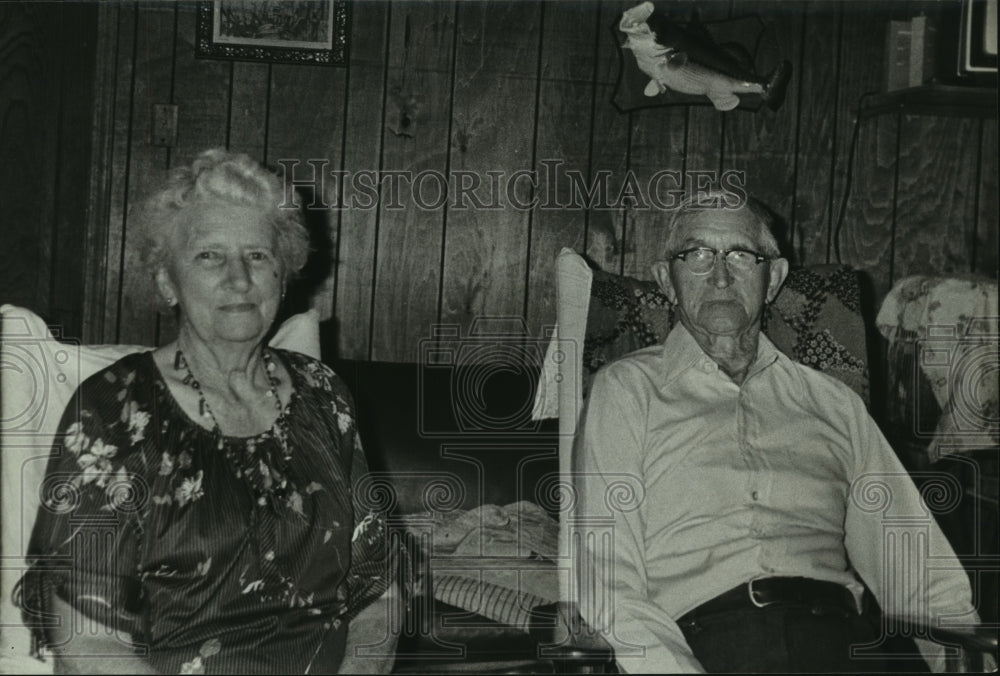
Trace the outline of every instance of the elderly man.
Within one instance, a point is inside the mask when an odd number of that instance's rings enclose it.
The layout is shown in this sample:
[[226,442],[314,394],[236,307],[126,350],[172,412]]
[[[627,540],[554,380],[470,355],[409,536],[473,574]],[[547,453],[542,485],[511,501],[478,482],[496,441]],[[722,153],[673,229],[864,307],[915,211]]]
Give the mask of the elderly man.
[[[612,548],[605,547],[594,588],[585,584],[580,610],[592,626],[609,628],[620,668],[630,672],[745,672],[876,671],[883,665],[850,653],[853,646],[878,642],[878,629],[859,612],[864,581],[887,614],[908,614],[926,623],[947,615],[959,622],[977,622],[967,578],[939,528],[930,522],[921,563],[933,558],[934,570],[904,570],[900,560],[886,560],[884,513],[857,496],[865,481],[892,502],[894,514],[924,514],[916,488],[867,413],[863,401],[841,382],[788,359],[761,332],[762,312],[778,293],[789,269],[771,233],[768,212],[752,199],[733,206],[733,194],[712,193],[684,201],[673,217],[666,242],[667,258],[651,269],[680,319],[662,345],[641,349],[605,367],[593,381],[577,462],[580,515],[614,514]],[[609,511],[610,495],[630,481],[638,502]]]

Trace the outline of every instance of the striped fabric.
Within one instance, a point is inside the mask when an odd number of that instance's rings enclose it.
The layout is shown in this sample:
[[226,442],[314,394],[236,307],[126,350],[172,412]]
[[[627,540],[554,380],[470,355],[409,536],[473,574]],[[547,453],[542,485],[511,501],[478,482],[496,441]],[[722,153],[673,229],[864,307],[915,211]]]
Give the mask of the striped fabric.
[[482,581],[455,575],[440,575],[433,578],[433,594],[435,599],[444,603],[473,612],[500,623],[528,632],[531,609],[548,601],[538,596]]

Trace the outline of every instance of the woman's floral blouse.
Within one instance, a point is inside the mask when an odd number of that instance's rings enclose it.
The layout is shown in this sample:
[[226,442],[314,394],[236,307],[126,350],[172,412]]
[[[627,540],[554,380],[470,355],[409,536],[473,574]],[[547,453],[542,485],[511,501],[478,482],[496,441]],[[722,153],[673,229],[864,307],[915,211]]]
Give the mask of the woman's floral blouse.
[[387,589],[390,575],[383,518],[360,507],[351,489],[367,469],[356,430],[351,398],[341,381],[322,363],[294,352],[276,351],[290,373],[295,391],[285,409],[288,457],[272,430],[247,438],[224,437],[222,449],[215,434],[193,422],[175,402],[149,353],[133,354],[86,380],[65,411],[41,493],[41,506],[29,549],[31,569],[22,582],[22,606],[27,624],[36,626],[52,592],[86,615],[129,635],[136,644],[148,647],[148,659],[158,670],[169,673],[333,672],[342,658],[347,620]]

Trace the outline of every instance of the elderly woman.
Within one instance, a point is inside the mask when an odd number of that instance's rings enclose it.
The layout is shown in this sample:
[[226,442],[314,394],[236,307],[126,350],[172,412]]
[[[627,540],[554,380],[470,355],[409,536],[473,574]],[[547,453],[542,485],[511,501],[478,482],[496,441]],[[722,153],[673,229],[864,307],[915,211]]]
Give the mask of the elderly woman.
[[[22,581],[22,604],[29,626],[48,625],[37,637],[56,654],[56,669],[172,673],[320,673],[337,671],[344,657],[348,620],[388,588],[384,521],[376,514],[357,513],[351,489],[367,468],[356,431],[350,395],[328,366],[301,354],[268,348],[264,345],[289,280],[304,264],[309,243],[299,210],[279,207],[283,194],[281,181],[248,157],[214,149],[201,154],[190,167],[177,170],[144,207],[140,220],[147,262],[162,300],[176,312],[178,339],[154,351],[129,355],[84,382],[65,412],[42,492],[42,504],[30,545],[31,569]],[[39,609],[58,615],[60,622],[39,622]]]

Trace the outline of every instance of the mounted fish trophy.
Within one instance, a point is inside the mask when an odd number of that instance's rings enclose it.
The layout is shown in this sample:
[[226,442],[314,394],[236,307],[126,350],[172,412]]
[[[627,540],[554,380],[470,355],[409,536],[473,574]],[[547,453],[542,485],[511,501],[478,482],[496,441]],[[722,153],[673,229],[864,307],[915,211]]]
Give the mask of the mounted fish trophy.
[[[617,29],[626,36],[621,48],[622,69],[614,99],[615,105],[623,112],[642,107],[676,104],[690,105],[705,102],[705,97],[718,110],[727,111],[738,107],[756,111],[763,103],[775,111],[781,106],[791,74],[791,62],[774,58],[777,51],[772,34],[769,46],[766,39],[770,33],[759,17],[745,17],[711,23],[712,31],[696,19],[682,24],[656,10],[652,2],[644,2],[623,13]],[[777,62],[761,77],[754,64],[769,59]],[[739,42],[728,38],[739,39],[757,45],[754,56]],[[634,58],[627,56],[626,50],[630,51]]]

